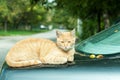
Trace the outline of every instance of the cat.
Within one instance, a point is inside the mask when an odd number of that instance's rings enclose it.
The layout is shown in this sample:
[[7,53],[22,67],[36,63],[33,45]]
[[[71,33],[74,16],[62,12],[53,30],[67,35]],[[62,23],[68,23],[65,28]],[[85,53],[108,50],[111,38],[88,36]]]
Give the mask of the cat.
[[68,62],[69,60],[70,62],[74,61],[74,55],[75,51],[74,47],[75,43],[75,30],[73,30],[71,31],[66,32],[56,31],[56,33],[57,37],[56,42],[54,42],[48,39],[36,38],[30,38],[22,40],[16,43],[10,50],[6,56],[6,60],[5,58],[7,64],[11,67],[23,67],[35,65],[40,64],[64,64]]

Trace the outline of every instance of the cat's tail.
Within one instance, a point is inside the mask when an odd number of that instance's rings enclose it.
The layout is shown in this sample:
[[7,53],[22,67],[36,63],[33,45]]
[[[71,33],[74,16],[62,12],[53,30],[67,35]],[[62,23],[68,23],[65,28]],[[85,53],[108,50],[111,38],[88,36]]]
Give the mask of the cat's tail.
[[41,64],[41,61],[39,60],[31,60],[19,61],[15,61],[9,58],[6,58],[6,63],[11,67],[24,67],[34,65]]

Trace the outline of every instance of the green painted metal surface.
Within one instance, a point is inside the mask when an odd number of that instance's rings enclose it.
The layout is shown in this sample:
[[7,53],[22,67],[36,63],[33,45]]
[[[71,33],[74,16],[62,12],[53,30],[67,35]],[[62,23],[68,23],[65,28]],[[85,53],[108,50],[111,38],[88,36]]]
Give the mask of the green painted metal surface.
[[101,31],[103,32],[98,33],[95,35],[85,40],[80,43],[79,42],[76,46],[76,51],[90,54],[101,54],[105,55],[112,54],[120,53],[120,23],[118,23],[113,25],[108,29]]

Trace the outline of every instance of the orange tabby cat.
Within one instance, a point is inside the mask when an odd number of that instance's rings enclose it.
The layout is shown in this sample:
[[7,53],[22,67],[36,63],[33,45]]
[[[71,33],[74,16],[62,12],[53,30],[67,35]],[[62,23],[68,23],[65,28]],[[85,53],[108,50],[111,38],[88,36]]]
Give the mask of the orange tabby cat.
[[72,61],[74,60],[74,56],[75,50],[74,51],[75,39],[75,30],[68,32],[64,32],[56,31],[57,37],[57,41],[56,43],[50,40],[46,39],[41,39],[31,38],[23,40],[20,41],[15,44],[8,53],[6,57],[6,61],[9,66],[14,67],[22,67],[34,65],[39,64],[63,64],[67,62],[68,61]]

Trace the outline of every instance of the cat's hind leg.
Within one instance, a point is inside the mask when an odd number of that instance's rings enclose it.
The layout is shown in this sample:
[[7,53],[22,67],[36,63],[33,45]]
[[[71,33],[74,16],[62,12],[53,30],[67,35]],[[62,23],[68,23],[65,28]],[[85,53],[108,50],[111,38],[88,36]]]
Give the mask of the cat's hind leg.
[[43,63],[39,60],[33,60],[35,59],[31,60],[16,60],[18,61],[14,60],[8,60],[6,61],[9,66],[14,67],[23,67],[35,65]]

